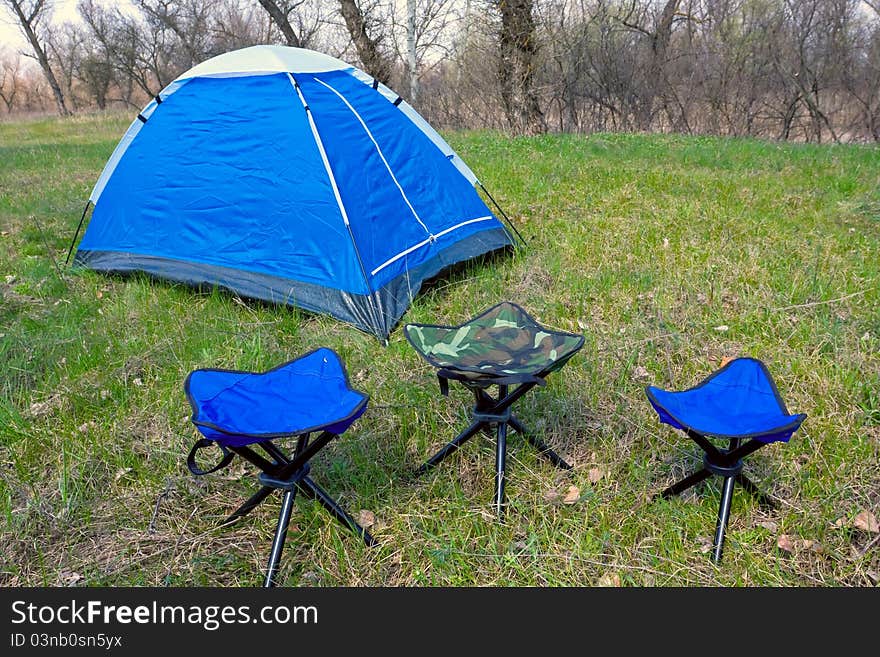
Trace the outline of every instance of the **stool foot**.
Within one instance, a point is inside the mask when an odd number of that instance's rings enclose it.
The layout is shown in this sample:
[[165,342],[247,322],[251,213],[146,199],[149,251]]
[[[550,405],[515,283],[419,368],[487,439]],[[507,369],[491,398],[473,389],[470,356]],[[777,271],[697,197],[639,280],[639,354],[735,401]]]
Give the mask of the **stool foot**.
[[496,474],[495,497],[495,506],[498,519],[503,521],[505,510],[505,480],[507,423],[503,422],[499,422],[497,428],[496,457]]
[[528,430],[522,422],[517,418],[512,415],[509,421],[510,426],[528,441],[531,445],[537,449],[541,456],[546,457],[554,466],[565,470],[572,469],[572,466],[563,459],[542,440],[534,434]]
[[285,540],[291,516],[294,501],[296,493],[296,489],[292,489],[284,492],[281,508],[269,558],[266,577],[264,583],[264,588],[270,588],[277,585],[276,579],[279,563]]
[[486,423],[476,420],[471,423],[469,427],[463,431],[455,438],[446,445],[427,461],[419,467],[416,472],[416,476],[420,476],[434,467],[438,464],[476,434]]
[[298,488],[308,497],[317,501],[342,525],[360,536],[368,547],[378,546],[378,542],[361,526],[325,491],[312,480],[308,477],[304,477],[298,484]]
[[736,477],[725,477],[722,490],[722,494],[713,545],[713,561],[717,564],[721,562],[726,528],[729,520],[733,492],[736,480]]

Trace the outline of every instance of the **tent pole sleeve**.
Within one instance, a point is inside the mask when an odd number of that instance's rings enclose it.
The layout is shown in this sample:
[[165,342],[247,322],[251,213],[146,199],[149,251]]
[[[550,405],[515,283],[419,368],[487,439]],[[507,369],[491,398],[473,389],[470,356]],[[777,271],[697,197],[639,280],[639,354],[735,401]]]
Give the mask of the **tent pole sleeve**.
[[496,201],[494,198],[482,183],[478,181],[477,183],[482,190],[487,196],[505,220],[507,224],[513,231],[525,247],[526,241],[508,216]]
[[328,158],[310,108],[299,85],[293,75],[288,72],[288,76],[306,113],[309,124],[332,188],[345,225],[348,231],[368,292],[371,292],[368,276],[351,229],[346,209],[343,202]]
[[65,262],[65,265],[69,264],[69,261],[72,254],[73,249],[82,227],[91,202],[91,200],[88,200],[85,206],[80,220],[70,245]]

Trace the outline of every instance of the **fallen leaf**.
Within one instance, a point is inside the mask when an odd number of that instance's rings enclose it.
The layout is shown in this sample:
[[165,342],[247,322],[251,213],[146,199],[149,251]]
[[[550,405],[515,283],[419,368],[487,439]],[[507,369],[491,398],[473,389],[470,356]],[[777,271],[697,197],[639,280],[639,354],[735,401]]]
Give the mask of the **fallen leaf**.
[[700,552],[705,554],[709,552],[713,549],[713,541],[707,537],[704,536],[699,538],[698,542],[700,543]]
[[62,584],[69,586],[73,585],[84,579],[83,575],[74,571],[62,570],[59,575],[59,580],[60,578]]
[[10,285],[14,283],[17,279],[18,278],[14,275],[7,275],[6,274],[5,279],[6,284]]
[[589,469],[588,476],[588,480],[593,484],[597,483],[603,476],[602,470],[596,467]]
[[758,526],[762,527],[773,533],[776,533],[778,529],[777,523],[770,521],[762,521],[758,523]]
[[852,524],[853,527],[869,533],[880,533],[880,526],[874,514],[867,510],[863,510],[854,517]]
[[791,536],[783,534],[777,538],[777,547],[782,550],[789,553],[793,553],[795,546],[794,541]]
[[697,302],[701,304],[707,304],[708,302],[708,298],[706,294],[702,293],[698,293],[696,299],[697,297]]
[[320,577],[317,572],[311,571],[306,571],[301,575],[300,580],[300,584],[309,585],[314,585],[320,582]]
[[836,528],[840,528],[846,525],[847,521],[845,516],[841,516],[831,524]]
[[9,235],[9,231],[0,231],[0,236],[5,236]]
[[117,482],[123,477],[132,471],[132,468],[128,467],[129,468],[122,468],[118,469],[114,476],[114,481]]
[[714,330],[720,332],[726,332],[730,329],[728,325],[720,325],[714,327]]
[[640,365],[635,367],[632,371],[632,377],[636,379],[647,379],[650,375],[647,369]]
[[577,323],[578,328],[581,330],[586,330],[587,326],[587,323],[580,319],[578,319],[576,323]]
[[544,493],[543,497],[546,502],[550,503],[557,503],[561,497],[561,493],[555,489],[550,489]]
[[876,586],[880,583],[880,573],[870,570],[866,572],[866,574],[871,582]]
[[96,293],[96,297],[99,299],[103,298],[103,293],[101,290],[97,290]]
[[669,248],[670,243],[668,238],[664,238],[663,241],[663,248]]
[[580,498],[580,491],[577,486],[571,485],[568,489],[562,501],[564,504],[571,505],[576,503]]
[[605,574],[597,581],[596,586],[599,587],[621,587],[621,581],[620,576],[616,573],[611,572]]
[[364,529],[368,529],[372,527],[376,522],[376,517],[374,513],[365,509],[361,509],[358,515],[358,522]]
[[44,402],[35,402],[30,405],[29,410],[30,414],[34,417],[38,417],[44,415],[50,411],[52,406],[51,401],[46,401]]
[[734,360],[734,357],[729,356],[725,356],[722,360],[720,364],[720,368],[725,366]]
[[143,385],[143,383],[142,379],[138,378],[134,378],[132,381],[132,382],[134,385],[139,387]]

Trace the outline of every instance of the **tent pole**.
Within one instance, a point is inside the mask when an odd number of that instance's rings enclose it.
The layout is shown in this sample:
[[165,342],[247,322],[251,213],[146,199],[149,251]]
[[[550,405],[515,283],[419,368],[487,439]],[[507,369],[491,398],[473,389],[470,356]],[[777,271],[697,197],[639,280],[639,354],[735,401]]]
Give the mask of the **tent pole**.
[[81,218],[69,247],[68,253],[65,261],[65,265],[69,264],[69,262],[73,249],[82,227],[91,202],[91,200],[88,200],[83,211]]
[[344,223],[348,232],[365,282],[370,309],[372,313],[376,328],[385,325],[374,302],[374,294],[370,285],[370,281],[349,222],[347,211],[338,188],[332,168],[315,121],[310,108],[302,90],[293,74],[288,71],[287,75],[304,109],[315,143],[320,155]]
[[482,190],[487,196],[505,220],[508,225],[519,239],[525,247],[526,241],[508,216],[481,182],[477,180],[477,183]]

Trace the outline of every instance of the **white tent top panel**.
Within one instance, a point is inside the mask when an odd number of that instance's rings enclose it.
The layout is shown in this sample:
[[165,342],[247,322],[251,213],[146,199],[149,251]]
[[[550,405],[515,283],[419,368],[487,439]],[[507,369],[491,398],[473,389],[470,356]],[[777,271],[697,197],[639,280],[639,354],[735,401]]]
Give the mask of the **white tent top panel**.
[[338,70],[350,70],[352,66],[331,56],[311,50],[277,45],[257,45],[219,55],[200,63],[179,76],[177,81],[197,77],[227,77],[281,73],[315,73]]

